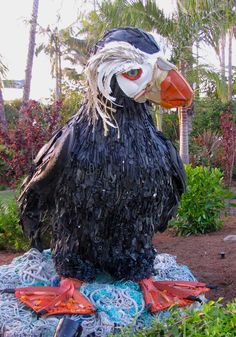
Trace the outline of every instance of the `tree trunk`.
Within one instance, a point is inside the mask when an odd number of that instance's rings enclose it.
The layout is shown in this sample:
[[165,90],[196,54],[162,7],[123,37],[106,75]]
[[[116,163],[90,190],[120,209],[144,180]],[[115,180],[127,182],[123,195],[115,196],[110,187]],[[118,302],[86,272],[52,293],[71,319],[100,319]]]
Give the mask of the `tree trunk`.
[[60,51],[59,54],[57,56],[56,74],[56,90],[55,97],[57,101],[60,101],[62,96],[62,87],[61,89],[62,85],[61,82],[62,78],[61,61]]
[[[180,156],[184,164],[189,164],[189,133],[188,108],[178,108],[178,112],[180,123],[179,121],[180,129]],[[180,60],[180,71],[183,76],[185,76],[186,64],[185,60]]]
[[225,84],[225,77],[226,79],[225,74],[225,42],[226,38],[225,33],[222,33],[220,40],[220,61],[221,77],[222,80]]
[[228,57],[228,100],[230,101],[232,98],[232,46],[233,32],[233,28],[230,28],[229,30],[229,34]]
[[197,75],[196,79],[195,96],[198,100],[200,96],[200,86],[199,69],[199,41],[197,38],[196,45],[196,65]]
[[54,37],[55,41],[56,53],[56,75],[56,84],[55,97],[56,101],[62,100],[61,99],[62,93],[62,83],[61,85],[62,80],[62,76],[61,61],[61,56],[60,43],[57,35],[55,36]]
[[188,114],[186,108],[179,108],[180,124],[180,156],[184,164],[189,164],[189,141],[188,122]]
[[192,125],[194,110],[194,106],[192,103],[191,106],[189,108],[185,108],[187,112],[188,116],[188,131],[189,135],[190,135],[193,129]]
[[4,128],[2,129],[7,130],[7,121],[4,108],[4,102],[3,97],[2,90],[0,87],[0,128]]
[[33,0],[33,7],[31,20],[31,24],[29,42],[28,48],[27,63],[25,73],[25,80],[24,89],[23,93],[22,106],[28,102],[30,95],[30,91],[32,74],[33,62],[35,47],[35,41],[37,22],[39,0]]
[[157,130],[162,132],[163,113],[163,110],[161,106],[159,106],[153,105],[152,108],[152,116],[155,123],[155,125],[157,129]]

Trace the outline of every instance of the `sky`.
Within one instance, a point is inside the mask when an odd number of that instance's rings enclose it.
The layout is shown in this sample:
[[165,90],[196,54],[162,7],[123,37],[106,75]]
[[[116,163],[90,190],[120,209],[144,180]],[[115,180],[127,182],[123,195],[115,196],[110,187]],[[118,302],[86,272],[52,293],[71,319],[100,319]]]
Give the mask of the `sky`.
[[[8,67],[7,79],[16,80],[20,80],[24,79],[30,26],[26,22],[31,16],[33,0],[0,0],[0,53],[3,57],[3,61]],[[39,9],[38,22],[40,26],[45,27],[49,25],[56,25],[58,14],[60,14],[59,28],[63,28],[75,21],[81,11],[83,12],[92,8],[93,0],[39,0]],[[44,99],[50,97],[50,91],[54,89],[55,81],[51,76],[50,71],[50,62],[48,57],[42,51],[39,56],[34,58],[34,62],[32,75],[31,94],[31,99]],[[203,63],[207,63],[213,65],[217,65],[217,59],[213,51],[209,48],[204,48],[201,53]],[[18,89],[3,89],[4,100],[9,100],[22,97],[22,90]],[[175,7],[175,0],[158,0],[158,4],[166,13],[170,13]],[[43,36],[36,36],[36,45],[43,41]],[[234,55],[236,55],[236,47],[234,44]],[[236,58],[233,57],[234,63]]]
[[[24,79],[27,55],[30,25],[25,22],[31,18],[33,0],[0,0],[0,53],[3,57],[3,61],[8,67],[7,79],[16,80]],[[63,28],[75,21],[79,13],[79,9],[84,8],[88,6],[87,1],[69,0],[39,0],[39,9],[38,22],[40,26],[45,27],[56,24],[59,12],[61,16],[59,27]],[[34,62],[32,75],[31,94],[31,98],[36,99],[45,98],[50,96],[50,90],[54,88],[54,81],[51,76],[50,71],[50,62],[48,57],[42,51],[39,56],[34,58]],[[22,90],[16,89],[3,89],[4,100],[22,97]],[[41,36],[36,36],[36,45],[44,38]]]

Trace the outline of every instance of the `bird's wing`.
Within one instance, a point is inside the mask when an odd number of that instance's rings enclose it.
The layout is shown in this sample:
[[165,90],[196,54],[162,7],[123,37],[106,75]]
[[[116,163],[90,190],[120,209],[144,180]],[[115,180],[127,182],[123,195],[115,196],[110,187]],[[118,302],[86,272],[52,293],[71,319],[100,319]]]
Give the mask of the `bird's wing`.
[[165,137],[165,136],[162,132],[157,130],[155,124],[154,126],[153,120],[150,114],[149,113],[148,118],[149,120],[162,143],[164,143],[168,152],[169,156],[169,160],[171,164],[171,172],[176,192],[178,194],[178,198],[179,200],[181,195],[186,189],[186,176],[184,167],[181,159],[177,151],[177,150],[171,141]]
[[169,150],[169,151],[171,162],[173,166],[173,179],[176,185],[179,196],[181,196],[181,194],[185,192],[186,188],[186,175],[185,171],[184,166],[180,157],[176,149],[172,143],[171,141],[170,142],[168,139],[166,143]]
[[162,213],[161,219],[155,231],[163,232],[167,227],[169,221],[172,217],[176,215],[177,207],[181,197],[182,193],[184,193],[186,189],[186,176],[183,164],[179,155],[175,147],[169,139],[168,141],[162,133],[158,131],[158,136],[164,141],[168,151],[169,156],[169,160],[171,164],[170,171],[172,178],[173,189],[173,193],[171,197],[169,197],[169,202],[168,209],[166,208]]
[[70,153],[74,142],[74,127],[76,118],[76,114],[64,127],[56,131],[48,143],[44,145],[38,153],[34,161],[32,172],[24,181],[21,187],[21,193],[18,200],[20,208],[20,216],[21,224],[26,235],[30,237],[32,246],[41,250],[40,234],[44,226],[43,220],[44,214],[49,207],[48,206],[52,201],[50,197],[62,172],[70,157]]

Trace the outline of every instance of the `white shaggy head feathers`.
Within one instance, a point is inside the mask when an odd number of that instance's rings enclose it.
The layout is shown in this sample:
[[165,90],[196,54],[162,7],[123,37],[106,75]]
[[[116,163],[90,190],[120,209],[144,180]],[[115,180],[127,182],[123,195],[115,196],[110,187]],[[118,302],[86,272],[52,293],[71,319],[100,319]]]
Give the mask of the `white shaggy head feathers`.
[[[148,60],[154,60],[150,63],[154,63],[156,59],[156,54],[151,55],[141,51],[133,46],[126,42],[115,42],[117,41],[108,43],[89,59],[85,71],[88,83],[88,100],[89,108],[93,115],[93,123],[98,118],[98,114],[102,118],[105,132],[106,135],[108,129],[107,124],[113,127],[117,127],[116,122],[113,116],[113,112],[115,112],[116,98],[110,95],[112,94],[111,85],[111,80],[114,75],[129,71],[129,70],[138,68]],[[101,98],[100,92],[104,98],[112,103],[112,104],[107,105],[107,101],[104,102]]]

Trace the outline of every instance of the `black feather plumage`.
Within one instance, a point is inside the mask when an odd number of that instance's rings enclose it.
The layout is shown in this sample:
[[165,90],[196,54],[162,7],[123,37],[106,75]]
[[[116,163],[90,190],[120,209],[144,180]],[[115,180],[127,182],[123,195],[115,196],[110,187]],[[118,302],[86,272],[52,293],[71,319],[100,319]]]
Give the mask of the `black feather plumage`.
[[[95,267],[108,272],[118,278],[141,279],[150,276],[155,255],[151,241],[155,232],[165,230],[168,222],[174,214],[179,200],[184,188],[184,171],[178,155],[172,144],[161,133],[156,130],[145,104],[131,104],[128,108],[117,110],[116,117],[120,130],[121,136],[118,140],[116,129],[111,128],[108,136],[104,136],[102,122],[99,120],[95,128],[87,122],[86,104],[81,109],[55,137],[58,143],[66,133],[70,133],[71,140],[66,145],[67,157],[59,158],[60,163],[53,168],[50,176],[45,177],[34,185],[33,180],[27,190],[22,197],[21,207],[22,211],[22,222],[25,230],[32,237],[34,246],[40,248],[40,222],[41,212],[47,210],[52,229],[52,251],[57,270],[60,274],[81,279],[91,279],[94,275]],[[47,148],[41,161],[45,159],[52,150],[51,156],[59,150],[54,146]],[[35,168],[36,173],[41,162]]]
[[61,275],[86,280],[93,279],[97,269],[110,273],[113,277],[137,280],[149,277],[153,271],[154,249],[152,245],[152,238],[155,232],[165,230],[169,221],[175,213],[181,195],[185,188],[185,175],[182,163],[174,146],[155,128],[146,103],[136,103],[122,93],[113,78],[113,95],[118,98],[117,103],[122,106],[116,109],[115,116],[120,132],[120,138],[117,137],[117,129],[110,127],[108,135],[104,135],[102,120],[98,118],[96,125],[92,125],[86,102],[81,107],[79,113],[72,117],[65,126],[54,135],[50,141],[38,154],[33,172],[24,184],[20,200],[21,214],[21,222],[25,231],[30,237],[34,247],[42,249],[41,239],[45,230],[43,219],[46,213],[52,232],[52,252],[57,271]]

